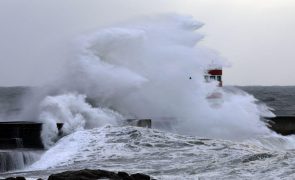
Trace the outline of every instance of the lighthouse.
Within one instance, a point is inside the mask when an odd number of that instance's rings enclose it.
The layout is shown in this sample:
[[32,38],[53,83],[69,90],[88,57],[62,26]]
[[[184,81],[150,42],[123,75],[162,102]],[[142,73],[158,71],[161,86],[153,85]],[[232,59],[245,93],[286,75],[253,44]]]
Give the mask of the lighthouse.
[[221,87],[222,87],[222,68],[211,68],[207,70],[206,71],[204,77],[206,82],[214,81],[218,81],[218,86]]

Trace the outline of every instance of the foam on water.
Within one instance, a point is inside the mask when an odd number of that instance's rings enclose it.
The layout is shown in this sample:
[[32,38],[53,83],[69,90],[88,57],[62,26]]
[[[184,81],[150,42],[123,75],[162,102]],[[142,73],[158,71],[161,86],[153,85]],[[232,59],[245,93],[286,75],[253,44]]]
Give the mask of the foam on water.
[[[224,179],[241,178],[257,178],[266,179],[270,177],[275,178],[281,178],[288,177],[294,165],[294,151],[278,151],[272,150],[256,145],[249,143],[243,143],[221,140],[207,139],[191,136],[184,136],[165,132],[154,129],[148,129],[133,127],[123,127],[105,126],[100,128],[96,128],[89,130],[78,131],[62,139],[53,147],[44,154],[41,159],[31,166],[27,171],[47,169],[46,174],[61,171],[67,169],[99,168],[117,171],[140,172],[147,173],[158,179],[177,179],[177,177],[182,176],[186,179],[205,178],[220,178]],[[267,171],[268,177],[264,176]]]

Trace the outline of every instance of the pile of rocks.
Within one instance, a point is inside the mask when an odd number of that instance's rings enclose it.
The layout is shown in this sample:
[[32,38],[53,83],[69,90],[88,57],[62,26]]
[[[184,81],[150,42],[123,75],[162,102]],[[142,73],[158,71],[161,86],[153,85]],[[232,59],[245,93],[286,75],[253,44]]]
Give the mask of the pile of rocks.
[[[93,180],[100,179],[119,180],[151,180],[153,179],[149,176],[144,174],[138,173],[129,175],[128,173],[124,172],[120,172],[116,173],[114,172],[103,170],[99,170],[101,169],[96,170],[84,169],[85,170],[71,171],[67,171],[55,174],[50,175],[47,180]],[[25,178],[23,177],[8,177],[10,178],[6,178],[6,180],[25,180]]]

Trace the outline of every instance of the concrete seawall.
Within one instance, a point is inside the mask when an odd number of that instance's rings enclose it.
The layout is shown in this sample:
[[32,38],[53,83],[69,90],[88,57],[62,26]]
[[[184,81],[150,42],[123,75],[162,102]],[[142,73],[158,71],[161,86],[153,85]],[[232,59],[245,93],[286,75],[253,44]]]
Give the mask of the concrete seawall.
[[295,116],[278,116],[276,117],[269,118],[265,118],[267,121],[268,127],[272,130],[280,134],[284,135],[288,135],[295,134]]
[[[29,165],[36,161],[41,155],[43,151],[44,147],[41,139],[42,123],[29,122],[23,121],[15,121],[13,122],[0,122],[0,173],[12,170],[21,169],[28,165]],[[57,124],[58,129],[61,129],[63,124]]]
[[[40,149],[44,148],[40,135],[41,135],[42,125],[42,123],[29,122],[23,121],[15,121],[11,122],[0,122],[0,149],[4,149],[25,148],[31,148]],[[62,126],[61,122],[56,125],[60,129]]]
[[[16,122],[0,122],[0,173],[12,170],[21,169],[31,164],[37,160],[41,155],[44,149],[41,138],[42,123],[31,122],[21,121]],[[125,121],[125,125],[134,126],[140,127],[151,128],[151,119],[129,119]],[[61,129],[63,125],[62,123],[57,123],[57,127],[62,134]]]

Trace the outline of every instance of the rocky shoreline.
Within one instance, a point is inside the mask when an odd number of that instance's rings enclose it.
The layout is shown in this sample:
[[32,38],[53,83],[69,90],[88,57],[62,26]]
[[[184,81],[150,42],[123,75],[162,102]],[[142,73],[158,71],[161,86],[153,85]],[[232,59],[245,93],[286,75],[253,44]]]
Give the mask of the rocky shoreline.
[[[125,172],[115,172],[97,169],[98,170],[84,169],[83,170],[71,171],[66,171],[59,173],[55,174],[51,174],[48,178],[48,180],[93,180],[100,179],[119,180],[156,180],[151,177],[145,174],[140,173],[130,174],[129,174]],[[21,176],[17,177],[9,177],[2,180],[26,180],[26,178]],[[37,179],[41,180],[41,178]]]

